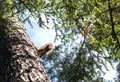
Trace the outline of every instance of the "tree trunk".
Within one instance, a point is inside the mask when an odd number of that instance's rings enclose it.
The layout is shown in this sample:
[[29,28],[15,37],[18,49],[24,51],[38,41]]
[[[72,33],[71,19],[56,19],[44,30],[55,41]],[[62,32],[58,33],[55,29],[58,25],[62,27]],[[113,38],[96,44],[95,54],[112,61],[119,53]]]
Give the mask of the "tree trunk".
[[0,21],[0,82],[50,82],[50,80],[47,75],[43,66],[41,63],[36,50],[35,49],[32,42],[30,41],[28,36],[26,34],[23,28],[24,27],[22,23],[19,21],[17,17],[10,17],[12,18],[2,19]]

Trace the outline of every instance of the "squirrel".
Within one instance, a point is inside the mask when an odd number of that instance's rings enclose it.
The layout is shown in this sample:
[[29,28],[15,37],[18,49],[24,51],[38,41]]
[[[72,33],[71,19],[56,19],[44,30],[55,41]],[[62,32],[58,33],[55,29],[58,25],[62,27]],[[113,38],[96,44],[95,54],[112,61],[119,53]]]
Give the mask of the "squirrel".
[[47,53],[48,54],[50,54],[52,52],[53,48],[53,44],[52,43],[48,43],[46,44],[40,48],[34,44],[34,46],[37,51],[40,58]]

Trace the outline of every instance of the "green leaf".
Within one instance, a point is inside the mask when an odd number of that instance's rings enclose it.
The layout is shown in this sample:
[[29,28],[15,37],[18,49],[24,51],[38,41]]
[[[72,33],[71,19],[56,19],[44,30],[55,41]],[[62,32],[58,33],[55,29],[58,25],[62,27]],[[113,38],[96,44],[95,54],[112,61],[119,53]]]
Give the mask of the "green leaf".
[[7,0],[7,1],[9,5],[13,5],[13,1],[11,0]]
[[103,24],[101,20],[97,18],[96,21],[98,23],[102,25]]
[[73,38],[73,34],[71,34],[73,33],[69,34],[69,38],[72,39]]
[[117,54],[116,52],[116,57],[120,58],[120,50],[118,50]]

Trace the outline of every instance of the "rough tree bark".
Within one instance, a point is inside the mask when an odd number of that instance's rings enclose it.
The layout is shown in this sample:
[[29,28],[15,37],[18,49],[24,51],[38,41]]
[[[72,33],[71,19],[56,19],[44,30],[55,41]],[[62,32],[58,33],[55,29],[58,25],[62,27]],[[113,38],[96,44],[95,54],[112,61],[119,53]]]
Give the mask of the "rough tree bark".
[[1,19],[0,22],[0,82],[50,82],[50,80],[47,75],[43,66],[41,63],[36,50],[35,49],[32,42],[31,42],[29,38],[26,34],[23,28],[23,24],[19,21],[17,17],[10,17],[12,18]]

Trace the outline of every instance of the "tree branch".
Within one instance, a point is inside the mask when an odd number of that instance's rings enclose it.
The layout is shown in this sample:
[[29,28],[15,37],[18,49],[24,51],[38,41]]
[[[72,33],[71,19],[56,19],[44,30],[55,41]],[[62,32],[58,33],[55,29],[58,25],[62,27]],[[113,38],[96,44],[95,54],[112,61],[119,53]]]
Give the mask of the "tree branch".
[[114,40],[114,42],[115,40],[120,48],[120,43],[116,33],[114,27],[113,17],[112,14],[111,1],[112,0],[108,0],[109,13],[110,15],[111,27],[112,29],[111,34]]

